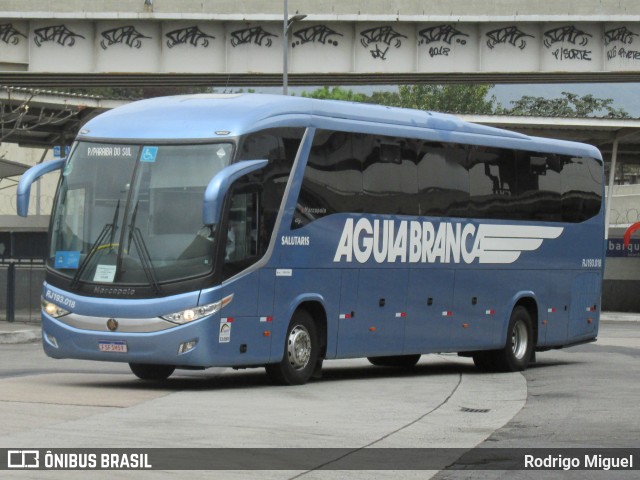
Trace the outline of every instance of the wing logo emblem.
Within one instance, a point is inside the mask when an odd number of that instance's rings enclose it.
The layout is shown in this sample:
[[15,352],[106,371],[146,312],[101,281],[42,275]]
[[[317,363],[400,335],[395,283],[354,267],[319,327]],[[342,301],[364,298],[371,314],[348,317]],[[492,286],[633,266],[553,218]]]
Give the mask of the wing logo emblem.
[[477,239],[480,238],[478,253],[479,263],[500,264],[507,264],[514,263],[524,251],[534,251],[541,247],[544,240],[556,239],[563,233],[563,227],[553,227],[510,225],[491,225],[483,224],[478,227]]

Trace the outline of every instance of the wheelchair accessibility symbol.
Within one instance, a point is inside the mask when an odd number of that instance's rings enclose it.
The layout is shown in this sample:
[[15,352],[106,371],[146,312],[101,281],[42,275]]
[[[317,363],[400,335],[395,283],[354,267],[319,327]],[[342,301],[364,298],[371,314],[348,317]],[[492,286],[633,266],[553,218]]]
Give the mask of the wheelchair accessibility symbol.
[[158,150],[158,147],[144,146],[142,152],[141,157],[141,161],[144,162],[149,162],[151,163],[156,161],[157,154]]

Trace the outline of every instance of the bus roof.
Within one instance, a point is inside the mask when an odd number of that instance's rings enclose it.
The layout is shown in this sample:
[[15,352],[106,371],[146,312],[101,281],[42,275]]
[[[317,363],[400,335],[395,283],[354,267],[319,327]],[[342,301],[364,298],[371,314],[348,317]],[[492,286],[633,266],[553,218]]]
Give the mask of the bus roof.
[[[176,141],[218,139],[237,136],[266,128],[283,127],[302,127],[313,126],[330,129],[343,129],[349,126],[355,131],[361,130],[354,126],[359,125],[397,136],[403,135],[429,138],[438,141],[457,141],[504,147],[525,148],[534,138],[518,133],[463,121],[453,115],[394,107],[360,103],[265,94],[196,94],[155,98],[133,102],[106,112],[88,122],[77,137],[81,140],[117,140]],[[600,151],[589,145],[550,139],[535,138],[537,150],[562,153],[569,153],[601,158]]]

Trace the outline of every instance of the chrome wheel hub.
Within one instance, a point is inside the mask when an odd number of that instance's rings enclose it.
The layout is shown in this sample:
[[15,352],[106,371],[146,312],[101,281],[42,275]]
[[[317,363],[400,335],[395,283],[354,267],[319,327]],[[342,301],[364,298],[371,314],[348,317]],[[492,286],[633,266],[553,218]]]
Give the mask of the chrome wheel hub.
[[290,364],[294,369],[299,370],[304,369],[307,365],[311,357],[312,346],[311,345],[311,338],[306,328],[300,325],[296,325],[292,330],[289,335],[287,348],[288,360]]
[[523,321],[518,320],[515,324],[512,331],[511,342],[512,351],[515,358],[519,360],[523,359],[526,353],[528,346],[528,332],[525,324]]

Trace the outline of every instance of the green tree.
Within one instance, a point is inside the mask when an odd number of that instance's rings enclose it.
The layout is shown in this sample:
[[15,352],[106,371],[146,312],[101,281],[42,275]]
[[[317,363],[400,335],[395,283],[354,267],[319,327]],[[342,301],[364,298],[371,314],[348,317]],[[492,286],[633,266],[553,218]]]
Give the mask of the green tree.
[[512,108],[499,108],[497,113],[509,115],[521,115],[551,117],[595,117],[618,118],[629,118],[629,114],[623,109],[617,109],[612,107],[613,99],[599,99],[590,94],[582,96],[569,92],[562,92],[562,97],[556,98],[535,97],[531,96],[524,96],[518,100],[511,101]]
[[489,96],[489,92],[493,86],[488,84],[478,85],[457,84],[441,85],[422,84],[422,85],[399,86],[399,106],[410,108],[450,113],[469,114],[491,114],[497,109],[497,102],[494,96]]
[[358,102],[367,102],[368,97],[364,94],[354,92],[353,90],[348,90],[341,87],[332,87],[324,86],[309,93],[305,92],[302,92],[301,96],[304,97],[319,99],[327,99]]
[[389,91],[378,91],[368,96],[338,87],[329,88],[325,86],[309,93],[305,92],[301,96],[314,98],[355,101],[423,110],[428,110],[451,113],[489,114],[495,111],[497,104],[494,96],[487,96],[493,85],[477,85],[455,84],[453,85],[406,85],[400,86],[397,92]]
[[389,106],[401,106],[399,93],[396,91],[375,91],[368,97],[367,102],[372,103]]

